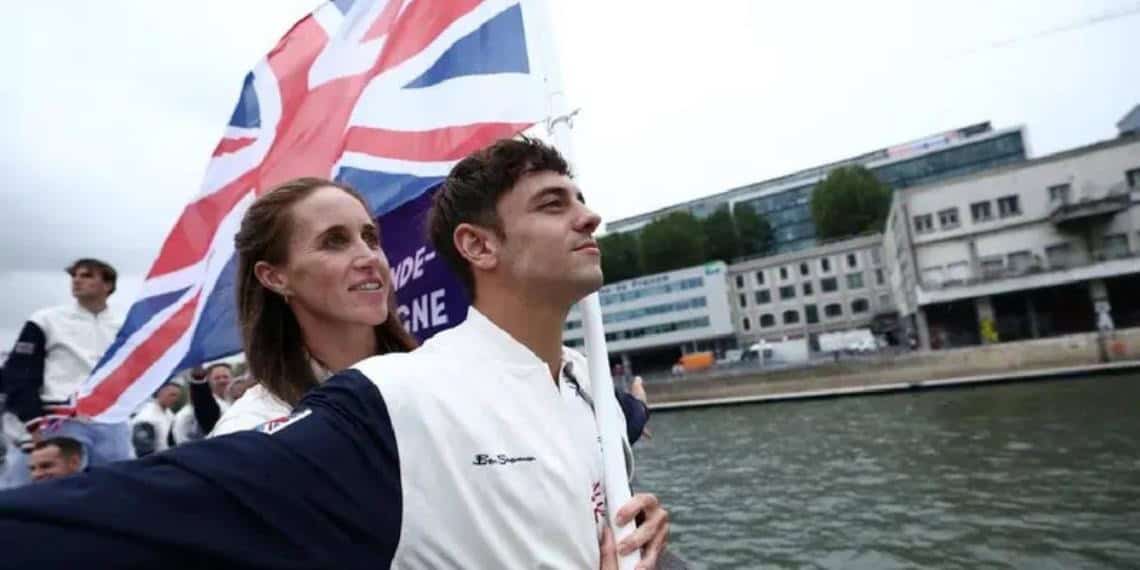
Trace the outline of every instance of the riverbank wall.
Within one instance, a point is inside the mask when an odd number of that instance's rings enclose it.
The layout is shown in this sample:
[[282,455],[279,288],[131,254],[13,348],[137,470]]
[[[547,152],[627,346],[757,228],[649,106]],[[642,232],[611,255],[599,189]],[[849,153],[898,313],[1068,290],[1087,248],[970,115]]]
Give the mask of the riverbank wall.
[[805,367],[774,370],[737,368],[649,383],[650,407],[655,411],[711,406],[871,394],[908,390],[1024,380],[1069,375],[1140,368],[1140,327],[1104,334],[1090,333],[945,350],[884,355],[813,364]]

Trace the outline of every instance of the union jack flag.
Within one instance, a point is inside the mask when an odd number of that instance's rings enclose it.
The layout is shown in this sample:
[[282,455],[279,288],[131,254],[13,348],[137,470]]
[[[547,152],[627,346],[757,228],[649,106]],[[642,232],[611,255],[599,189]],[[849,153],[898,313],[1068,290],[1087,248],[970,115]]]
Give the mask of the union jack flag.
[[[456,321],[455,306],[465,303],[451,276],[428,297],[406,284],[434,259],[418,223],[434,189],[457,160],[497,139],[512,136],[548,116],[542,65],[529,30],[538,25],[529,0],[336,0],[323,5],[295,25],[247,76],[225,134],[214,150],[200,193],[184,210],[163,245],[118,336],[76,396],[76,413],[105,423],[125,420],[158,386],[179,371],[242,350],[236,322],[234,237],[249,203],[276,184],[303,175],[333,176],[354,186],[365,194],[380,224],[400,296],[400,314],[421,338]],[[440,308],[445,297],[452,304],[444,314]]]

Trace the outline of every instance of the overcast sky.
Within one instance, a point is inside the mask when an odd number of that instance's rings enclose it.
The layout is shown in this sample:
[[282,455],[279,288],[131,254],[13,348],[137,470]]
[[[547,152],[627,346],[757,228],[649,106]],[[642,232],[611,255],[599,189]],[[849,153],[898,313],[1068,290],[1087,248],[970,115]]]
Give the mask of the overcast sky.
[[[707,2],[560,0],[553,10],[569,104],[583,109],[575,126],[576,168],[591,205],[611,220],[979,121],[991,120],[996,128],[1026,124],[1031,154],[1037,156],[1115,136],[1114,123],[1140,100],[1140,1],[1094,0],[794,2],[712,0]],[[0,93],[2,205],[0,209],[0,345],[9,348],[23,320],[36,308],[69,301],[68,283],[60,268],[79,256],[108,259],[123,275],[111,305],[125,312],[174,219],[197,190],[201,174],[231,112],[244,75],[292,24],[319,3],[312,0],[196,0],[192,2],[101,1],[24,2],[5,10],[0,47],[6,73]]]

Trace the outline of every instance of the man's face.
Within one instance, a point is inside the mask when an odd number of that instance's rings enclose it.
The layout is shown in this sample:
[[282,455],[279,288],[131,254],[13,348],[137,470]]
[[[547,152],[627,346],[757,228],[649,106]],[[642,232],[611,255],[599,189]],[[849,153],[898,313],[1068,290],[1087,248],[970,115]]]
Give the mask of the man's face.
[[232,380],[232,373],[229,368],[222,366],[217,366],[210,370],[208,378],[212,391],[216,397],[224,397],[227,387],[228,387]]
[[533,291],[552,299],[573,303],[602,286],[601,253],[592,235],[600,223],[600,217],[586,206],[580,190],[570,177],[549,171],[540,171],[525,175],[500,198],[497,209],[502,229],[498,267],[513,286],[520,286],[520,292]]
[[164,409],[169,409],[178,402],[181,395],[181,388],[173,384],[167,384],[161,388],[156,396],[157,403]]
[[81,266],[75,269],[71,277],[72,295],[79,301],[105,301],[111,292],[111,284],[103,280],[101,273],[90,267]]
[[69,476],[79,471],[80,463],[80,458],[76,456],[67,457],[63,455],[59,447],[54,445],[48,445],[40,449],[34,450],[28,460],[32,481],[42,481]]

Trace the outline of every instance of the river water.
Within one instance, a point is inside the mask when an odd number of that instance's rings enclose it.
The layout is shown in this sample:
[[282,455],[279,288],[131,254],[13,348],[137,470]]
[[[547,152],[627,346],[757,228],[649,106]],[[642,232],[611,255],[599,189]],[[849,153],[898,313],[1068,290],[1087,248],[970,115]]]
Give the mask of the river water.
[[1117,375],[864,397],[753,405],[658,413],[651,418],[652,439],[637,443],[637,489],[655,492],[672,513],[671,545],[695,568],[1024,568],[1029,569],[1140,568],[1140,375]]

